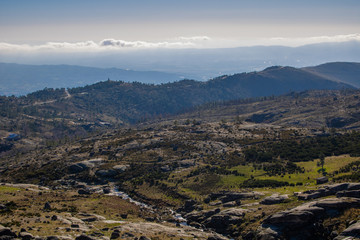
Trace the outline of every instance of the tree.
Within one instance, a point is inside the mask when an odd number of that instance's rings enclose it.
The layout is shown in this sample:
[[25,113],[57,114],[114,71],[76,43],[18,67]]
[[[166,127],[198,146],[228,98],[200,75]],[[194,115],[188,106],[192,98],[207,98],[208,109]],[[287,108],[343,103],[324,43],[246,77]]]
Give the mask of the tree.
[[322,173],[324,174],[325,170],[324,171],[325,157],[324,153],[320,153],[319,157],[321,168]]

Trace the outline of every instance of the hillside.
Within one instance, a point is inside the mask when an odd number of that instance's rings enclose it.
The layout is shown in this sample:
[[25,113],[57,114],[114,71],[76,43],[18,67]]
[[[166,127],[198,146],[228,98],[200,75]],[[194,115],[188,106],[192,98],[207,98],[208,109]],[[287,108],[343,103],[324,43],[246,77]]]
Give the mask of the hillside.
[[[13,132],[25,138],[14,145],[20,145],[23,150],[38,144],[43,145],[54,145],[62,141],[84,136],[101,131],[156,118],[163,118],[186,111],[199,105],[221,101],[226,101],[256,97],[273,96],[284,94],[294,91],[302,91],[310,89],[340,89],[353,87],[343,83],[335,82],[303,70],[289,67],[271,67],[260,72],[244,73],[227,76],[223,76],[204,82],[189,80],[184,80],[172,83],[158,85],[138,83],[128,83],[120,81],[106,81],[87,86],[68,89],[46,89],[32,93],[22,97],[0,97],[0,105],[1,123],[0,136],[4,138]],[[344,124],[357,123],[357,114],[343,116],[349,121]],[[318,125],[327,125],[326,120],[331,118],[321,115]],[[274,109],[275,114],[279,110]]]
[[[346,229],[359,220],[360,207],[359,190],[360,134],[356,131],[348,131],[359,127],[359,121],[337,126],[326,125],[327,112],[339,116],[357,115],[360,96],[359,90],[335,90],[331,91],[314,91],[257,99],[246,99],[203,106],[192,112],[162,120],[114,129],[79,139],[71,139],[55,146],[39,147],[26,153],[3,156],[0,160],[0,182],[31,183],[37,185],[0,185],[0,204],[4,204],[0,222],[18,233],[22,228],[34,235],[49,236],[70,236],[72,240],[81,233],[99,239],[104,236],[109,237],[117,233],[125,239],[144,236],[160,239],[178,239],[195,237],[201,239],[259,239],[263,236],[278,236],[274,239],[290,239],[305,235],[307,239],[334,239],[334,232],[346,234]],[[316,179],[325,175],[330,182],[326,186],[317,184]],[[29,206],[28,198],[34,202],[34,206]],[[59,229],[49,228],[49,222]],[[44,207],[47,200],[51,207]],[[321,157],[325,162],[321,166]]]
[[344,62],[335,62],[333,63],[328,63],[313,67],[309,67],[303,68],[302,69],[311,73],[330,79],[330,80],[343,82],[349,84],[358,88],[360,87],[360,63]]
[[198,106],[182,114],[171,117],[168,119],[194,119],[210,121],[217,121],[221,120],[226,121],[246,121],[261,124],[271,124],[279,126],[300,127],[319,129],[324,127],[335,128],[359,129],[360,125],[359,106],[359,90],[347,90],[333,91],[319,90],[315,91],[293,92],[289,94],[276,97],[265,97],[254,99],[242,99],[218,103],[211,103]]
[[136,81],[144,83],[150,83],[157,84],[177,81],[185,78],[179,74],[153,71],[137,71],[114,68],[100,68],[65,65],[31,65],[4,63],[0,63],[0,95],[17,95],[15,96],[23,95],[46,88],[69,88],[83,86],[101,81],[104,81],[108,79],[125,81],[126,82],[132,82]]
[[110,81],[102,82],[90,86],[68,89],[72,97],[60,102],[51,103],[54,107],[69,106],[73,107],[75,111],[79,110],[99,114],[104,114],[108,116],[116,118],[124,122],[133,123],[141,119],[159,115],[174,114],[191,107],[209,102],[232,100],[242,98],[247,98],[264,96],[279,95],[295,91],[302,91],[312,89],[333,89],[354,88],[350,85],[332,81],[295,68],[287,67],[276,67],[266,69],[260,72],[247,73],[237,74],[229,76],[222,76],[205,82],[201,82],[190,80],[185,80],[173,83],[158,85],[150,85],[138,83],[130,83]]

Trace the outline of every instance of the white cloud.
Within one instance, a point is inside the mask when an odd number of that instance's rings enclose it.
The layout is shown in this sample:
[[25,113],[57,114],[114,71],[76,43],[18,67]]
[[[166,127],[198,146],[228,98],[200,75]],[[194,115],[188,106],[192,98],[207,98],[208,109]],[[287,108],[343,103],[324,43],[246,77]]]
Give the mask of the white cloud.
[[[20,44],[0,43],[0,50],[28,51],[35,50],[48,50],[71,51],[77,50],[80,51],[95,51],[123,49],[133,49],[156,48],[192,48],[201,47],[201,44],[197,43],[200,39],[200,37],[196,37],[192,38],[190,37],[188,38],[184,38],[173,41],[152,42],[140,41],[129,41],[113,39],[105,39],[96,44],[94,41],[77,42],[73,43],[65,42],[48,42],[44,44],[36,45]],[[210,38],[203,36],[202,39],[210,39]]]
[[187,41],[207,41],[211,40],[211,38],[207,36],[195,36],[191,37],[179,37],[180,40]]
[[349,35],[345,35],[325,36],[308,37],[302,38],[284,38],[280,37],[274,38],[270,38],[267,44],[265,45],[275,45],[273,44],[292,46],[299,46],[309,44],[321,43],[338,42],[356,41],[360,41],[360,34],[347,34]]
[[158,42],[136,41],[129,41],[113,39],[105,39],[97,43],[93,41],[76,42],[72,43],[68,42],[50,42],[38,45],[19,44],[15,44],[0,42],[0,51],[16,51],[20,52],[25,51],[50,51],[71,52],[76,51],[83,52],[115,50],[131,49],[166,48],[175,48],[179,49],[184,48],[217,48],[232,47],[247,46],[264,45],[268,46],[273,45],[294,46],[299,46],[308,44],[328,42],[360,41],[360,34],[349,34],[347,35],[323,36],[300,38],[262,38],[250,40],[243,40],[215,39],[205,36],[179,37],[171,40]]
[[183,42],[166,42],[168,41],[162,42],[155,42],[135,41],[129,41],[110,39],[105,39],[100,42],[99,46],[101,47],[105,47],[126,48],[174,48],[189,47],[193,47],[196,45],[195,44],[189,41]]

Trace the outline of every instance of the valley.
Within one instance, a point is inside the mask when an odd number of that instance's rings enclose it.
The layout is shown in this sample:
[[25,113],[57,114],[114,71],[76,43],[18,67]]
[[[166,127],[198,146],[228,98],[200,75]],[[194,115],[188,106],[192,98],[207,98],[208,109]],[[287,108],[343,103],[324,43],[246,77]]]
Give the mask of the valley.
[[[343,239],[355,236],[359,228],[360,190],[359,178],[360,152],[359,115],[360,91],[353,86],[316,77],[300,70],[286,67],[272,67],[260,72],[219,77],[204,83],[186,80],[170,84],[154,85],[108,81],[89,86],[70,89],[47,89],[21,97],[1,97],[1,113],[0,204],[0,231],[24,239],[264,239]],[[291,87],[278,88],[288,78],[292,79]],[[308,89],[304,83],[315,81],[315,87]],[[251,90],[263,85],[262,95]],[[263,82],[271,81],[272,89]]]

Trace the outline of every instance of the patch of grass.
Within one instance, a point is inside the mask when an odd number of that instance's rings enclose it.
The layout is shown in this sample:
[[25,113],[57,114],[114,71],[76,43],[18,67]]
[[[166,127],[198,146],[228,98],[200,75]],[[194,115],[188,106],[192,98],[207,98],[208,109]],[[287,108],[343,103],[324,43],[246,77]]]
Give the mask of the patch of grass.
[[[268,176],[264,175],[257,177],[264,180],[268,179],[280,181],[286,181],[293,184],[299,183],[303,183],[305,185],[316,185],[315,179],[322,176],[321,172],[318,170],[322,168],[317,165],[318,160],[313,160],[315,161],[301,162],[296,163],[298,166],[303,167],[305,171],[304,173],[300,173],[288,174],[280,176],[279,175],[275,176]],[[342,167],[352,162],[360,160],[358,157],[352,157],[345,155],[341,156],[337,156],[329,157],[325,158],[325,164],[324,166],[329,174],[333,174],[334,172],[338,170]],[[337,176],[344,175],[342,174],[338,174]]]
[[203,195],[208,194],[212,192],[216,189],[221,178],[219,175],[215,174],[206,174],[200,178],[199,181],[190,183],[184,184],[184,187]]
[[4,192],[9,193],[20,191],[20,188],[13,187],[9,186],[1,185],[0,188],[0,193],[6,193]]

